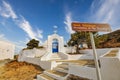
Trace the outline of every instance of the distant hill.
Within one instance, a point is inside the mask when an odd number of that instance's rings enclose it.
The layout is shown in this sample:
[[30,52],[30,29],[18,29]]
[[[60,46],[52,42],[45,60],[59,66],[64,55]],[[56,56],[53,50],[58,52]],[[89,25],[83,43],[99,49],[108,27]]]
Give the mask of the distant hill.
[[99,43],[100,46],[98,47],[103,48],[109,48],[120,47],[120,29],[118,30],[117,30],[107,34],[100,35],[100,45]]

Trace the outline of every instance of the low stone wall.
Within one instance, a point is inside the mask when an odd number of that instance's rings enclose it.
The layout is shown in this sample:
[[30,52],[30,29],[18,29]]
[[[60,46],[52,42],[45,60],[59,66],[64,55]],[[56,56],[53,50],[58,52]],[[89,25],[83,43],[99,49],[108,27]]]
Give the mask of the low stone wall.
[[40,65],[39,61],[40,63],[40,59],[38,58],[34,58],[26,57],[22,60],[29,63],[37,64],[35,65]]
[[[112,48],[104,48],[100,49],[96,49],[98,57],[104,54],[110,50]],[[93,49],[87,49],[83,50],[80,50],[80,52],[91,56],[93,55]]]
[[76,52],[76,48],[74,47],[64,47],[64,52],[67,53],[75,53]]
[[35,64],[46,70],[47,69],[52,69],[57,66],[56,62],[54,61],[41,61],[41,59],[39,58],[32,58],[28,57],[24,57],[20,60],[19,58],[19,61],[24,61],[30,63]]
[[46,53],[46,49],[45,48],[39,49],[34,48],[34,49],[23,50],[19,53],[23,55],[21,56],[30,57],[40,57]]
[[61,59],[68,60],[69,59],[69,55],[61,52],[59,52],[59,54],[61,58]]
[[84,55],[78,54],[74,55],[68,55],[68,59],[71,60],[77,60],[82,59],[80,58]]
[[[79,50],[81,51],[79,52],[83,54],[79,54],[68,55],[69,58],[67,59],[72,60],[86,59],[94,59],[93,54],[93,49],[86,49],[84,50]],[[111,48],[108,48],[104,49],[95,49],[97,50],[97,54],[98,58],[102,55],[107,53]]]
[[[93,55],[93,49],[86,49],[84,50],[80,50],[80,52],[86,54],[82,56],[81,55],[81,59],[93,59],[94,58]],[[111,51],[111,48],[105,48],[101,49],[96,49],[98,58],[103,55],[107,53],[110,49]]]
[[53,53],[45,53],[41,58],[42,61],[46,61],[51,59],[50,58],[52,54]]

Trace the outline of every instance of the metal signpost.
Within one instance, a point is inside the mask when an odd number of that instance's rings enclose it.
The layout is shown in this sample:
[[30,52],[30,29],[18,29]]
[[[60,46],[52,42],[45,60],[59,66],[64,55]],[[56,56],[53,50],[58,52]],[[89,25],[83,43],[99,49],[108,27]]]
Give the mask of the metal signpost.
[[93,50],[94,59],[95,63],[97,76],[97,80],[101,80],[100,68],[99,67],[98,59],[96,50],[95,45],[93,34],[93,32],[103,31],[104,32],[110,32],[111,30],[110,26],[108,25],[110,24],[104,24],[90,23],[84,23],[74,22],[70,25],[72,25],[72,29],[76,31],[88,31],[90,35],[91,43]]

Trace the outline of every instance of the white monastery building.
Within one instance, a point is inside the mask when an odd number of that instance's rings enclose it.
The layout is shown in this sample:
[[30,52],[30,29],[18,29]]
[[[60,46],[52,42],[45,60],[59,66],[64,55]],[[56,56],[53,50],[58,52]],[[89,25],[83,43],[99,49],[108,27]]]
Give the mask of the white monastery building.
[[[73,52],[76,50],[72,47],[64,47],[64,41],[63,37],[58,35],[59,34],[54,33],[54,34],[48,36],[48,38],[45,42],[43,46],[44,48],[39,49],[33,48],[35,49],[22,50],[19,55],[18,61],[25,61],[29,63],[32,63],[38,65],[44,69],[45,71],[41,74],[37,75],[37,80],[66,80],[66,79],[70,74],[74,74],[75,75],[83,78],[87,78],[89,80],[98,80],[97,77],[96,72],[96,68],[94,64],[89,63],[89,62],[94,60],[93,54],[93,50],[91,49],[80,50],[80,53],[84,53],[82,54],[72,55],[66,54],[72,51]],[[105,48],[103,49],[95,49],[97,50],[97,54],[99,62],[100,66],[99,64],[101,75],[102,80],[120,80],[120,48]],[[84,59],[85,63],[83,65],[83,62],[81,63]],[[5,49],[7,50],[9,47]],[[110,56],[113,55],[115,56]]]

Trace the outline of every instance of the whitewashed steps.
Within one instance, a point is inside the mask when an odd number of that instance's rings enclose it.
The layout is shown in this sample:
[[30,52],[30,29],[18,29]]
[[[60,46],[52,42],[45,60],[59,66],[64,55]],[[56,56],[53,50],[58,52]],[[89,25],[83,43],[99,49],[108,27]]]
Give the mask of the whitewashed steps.
[[37,76],[37,80],[65,80],[66,77],[68,73],[68,64],[67,63],[63,63],[61,64],[60,64],[52,70],[48,70],[44,71],[44,73]]
[[64,79],[67,75],[67,73],[62,72],[54,70],[48,70],[43,73],[48,74],[46,75],[50,76],[58,80],[64,80]]
[[53,69],[60,72],[68,73],[68,70],[67,70],[63,68],[57,67]]
[[50,58],[50,60],[61,60],[61,56],[60,58],[59,53],[53,53]]
[[57,67],[66,69],[67,71],[68,69],[68,63],[63,63],[57,66]]
[[54,69],[54,70],[66,73],[68,73],[68,63],[63,63],[59,65],[55,68]]
[[56,80],[58,79],[52,78],[52,77],[47,75],[44,73],[42,74],[41,74],[37,76],[37,80]]

